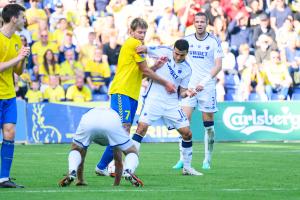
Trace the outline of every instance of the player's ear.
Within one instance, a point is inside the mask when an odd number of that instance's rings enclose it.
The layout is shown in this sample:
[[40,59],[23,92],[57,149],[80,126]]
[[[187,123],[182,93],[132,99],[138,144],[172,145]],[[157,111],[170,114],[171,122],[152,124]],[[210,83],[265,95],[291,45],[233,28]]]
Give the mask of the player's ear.
[[133,32],[134,32],[130,27],[128,33],[129,31],[129,35],[133,36]]
[[11,22],[16,23],[17,22],[17,18],[14,16],[11,17]]

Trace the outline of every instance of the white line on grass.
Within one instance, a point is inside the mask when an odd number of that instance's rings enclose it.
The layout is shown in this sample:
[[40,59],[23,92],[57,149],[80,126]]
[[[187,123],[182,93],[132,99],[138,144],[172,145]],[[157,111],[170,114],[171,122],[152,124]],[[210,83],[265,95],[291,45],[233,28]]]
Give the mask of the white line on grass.
[[[140,192],[145,193],[150,192],[148,193],[157,192],[155,193],[160,192],[162,193],[167,192],[167,193],[172,192],[191,192],[194,190],[182,189],[144,189],[142,188],[133,190],[129,189],[128,190],[124,189],[89,189],[77,190],[65,189],[60,189],[40,190],[22,190],[24,189],[9,191],[1,191],[1,194],[6,193],[82,193],[91,192],[95,193],[102,192],[100,193],[107,192],[105,193],[116,192],[122,193],[124,192],[128,193],[135,192],[139,193]],[[224,192],[230,192],[235,193],[233,192],[238,192],[269,191],[300,191],[300,188],[226,188],[222,189],[213,189],[209,191]],[[204,192],[208,190],[201,190],[201,189],[197,191],[200,192]]]
[[238,192],[253,191],[300,191],[300,188],[243,188],[245,189],[241,188],[230,188],[232,189],[226,188],[228,189],[221,189],[221,191],[232,192]]
[[[276,151],[278,150],[272,151],[267,151],[261,150],[263,151],[255,150],[224,150],[215,153],[219,153],[223,154],[238,153],[275,153],[273,152],[278,153],[300,153],[300,150],[284,150]],[[21,152],[19,153],[15,153],[15,155],[41,155],[45,153],[35,152]],[[174,152],[167,152],[163,151],[165,152],[142,152],[142,154],[174,154]],[[55,153],[52,153],[52,155],[66,155],[69,153],[67,152],[59,152]],[[203,151],[193,151],[193,153],[203,153]]]
[[133,190],[129,189],[128,190],[122,189],[96,189],[87,189],[79,190],[61,189],[43,190],[23,190],[23,189],[11,191],[1,191],[1,194],[6,193],[78,193],[95,192],[95,193],[99,192],[103,193],[104,192],[110,193],[111,192],[141,192],[145,193],[146,192],[191,192],[194,190],[185,190],[175,189],[171,190],[169,189],[163,190],[165,189],[160,190],[156,189],[144,189],[140,188],[142,189],[137,189]]

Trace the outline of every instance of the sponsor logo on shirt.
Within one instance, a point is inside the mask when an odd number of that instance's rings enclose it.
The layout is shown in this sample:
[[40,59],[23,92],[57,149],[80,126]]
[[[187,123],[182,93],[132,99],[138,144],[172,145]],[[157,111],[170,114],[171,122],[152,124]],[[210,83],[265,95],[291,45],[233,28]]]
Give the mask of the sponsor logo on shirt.
[[172,77],[175,79],[179,78],[178,77],[178,76],[169,64],[168,62],[167,64],[168,68]]
[[194,58],[201,58],[204,59],[202,58],[207,57],[208,53],[207,51],[191,51],[189,52],[190,56],[192,56]]

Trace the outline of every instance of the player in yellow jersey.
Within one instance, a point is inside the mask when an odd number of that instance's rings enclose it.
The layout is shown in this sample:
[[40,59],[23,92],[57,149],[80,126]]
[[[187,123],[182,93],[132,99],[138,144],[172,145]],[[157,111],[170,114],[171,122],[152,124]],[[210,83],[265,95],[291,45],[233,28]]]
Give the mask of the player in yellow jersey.
[[[130,25],[130,37],[126,40],[121,48],[119,57],[118,61],[118,65],[115,76],[112,82],[109,92],[111,95],[111,108],[116,111],[119,115],[126,131],[129,133],[136,111],[137,107],[141,84],[143,76],[146,76],[156,82],[164,86],[166,90],[170,93],[176,92],[176,88],[174,84],[164,79],[159,76],[152,70],[147,65],[144,55],[136,53],[136,48],[142,45],[143,43],[148,26],[146,21],[141,18],[134,18]],[[108,146],[105,151],[103,155],[101,160],[96,167],[96,173],[99,175],[108,175],[106,168],[108,164],[113,158],[112,148]]]
[[10,176],[10,171],[12,163],[14,151],[15,126],[17,119],[17,115],[16,96],[14,87],[13,74],[15,73],[19,75],[22,74],[23,68],[25,65],[25,59],[30,53],[29,47],[22,46],[20,37],[15,34],[15,31],[21,31],[25,22],[25,18],[24,14],[25,8],[17,4],[8,4],[3,8],[2,15],[4,23],[3,27],[0,30],[0,124],[2,129],[3,139],[1,149],[1,163],[0,184],[0,188],[16,188],[23,187],[11,181]]

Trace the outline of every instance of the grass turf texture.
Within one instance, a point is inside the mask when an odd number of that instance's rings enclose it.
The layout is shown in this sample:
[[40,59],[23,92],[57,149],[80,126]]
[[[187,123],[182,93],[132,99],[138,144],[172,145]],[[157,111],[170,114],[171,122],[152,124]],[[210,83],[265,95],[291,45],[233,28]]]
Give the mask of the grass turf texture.
[[253,144],[237,143],[216,143],[214,152],[212,169],[208,171],[201,170],[203,155],[203,144],[194,143],[193,166],[205,174],[202,176],[182,176],[181,171],[171,169],[178,159],[178,144],[171,143],[163,144],[142,144],[141,149],[140,164],[136,173],[144,182],[145,188],[135,188],[123,179],[120,187],[112,187],[113,179],[109,177],[100,177],[95,175],[94,170],[95,166],[105,148],[98,145],[91,145],[88,151],[85,167],[85,178],[89,185],[85,187],[76,187],[73,183],[70,187],[58,188],[57,183],[67,171],[67,158],[70,145],[17,145],[15,151],[15,158],[11,176],[17,178],[16,182],[25,185],[26,189],[0,189],[0,199],[6,200],[11,199],[54,199],[58,200],[65,199],[111,199],[137,199],[141,200],[148,199],[220,199],[224,200],[239,199],[245,200],[250,199],[300,199],[299,173],[300,158],[300,145],[291,143],[257,143]]

